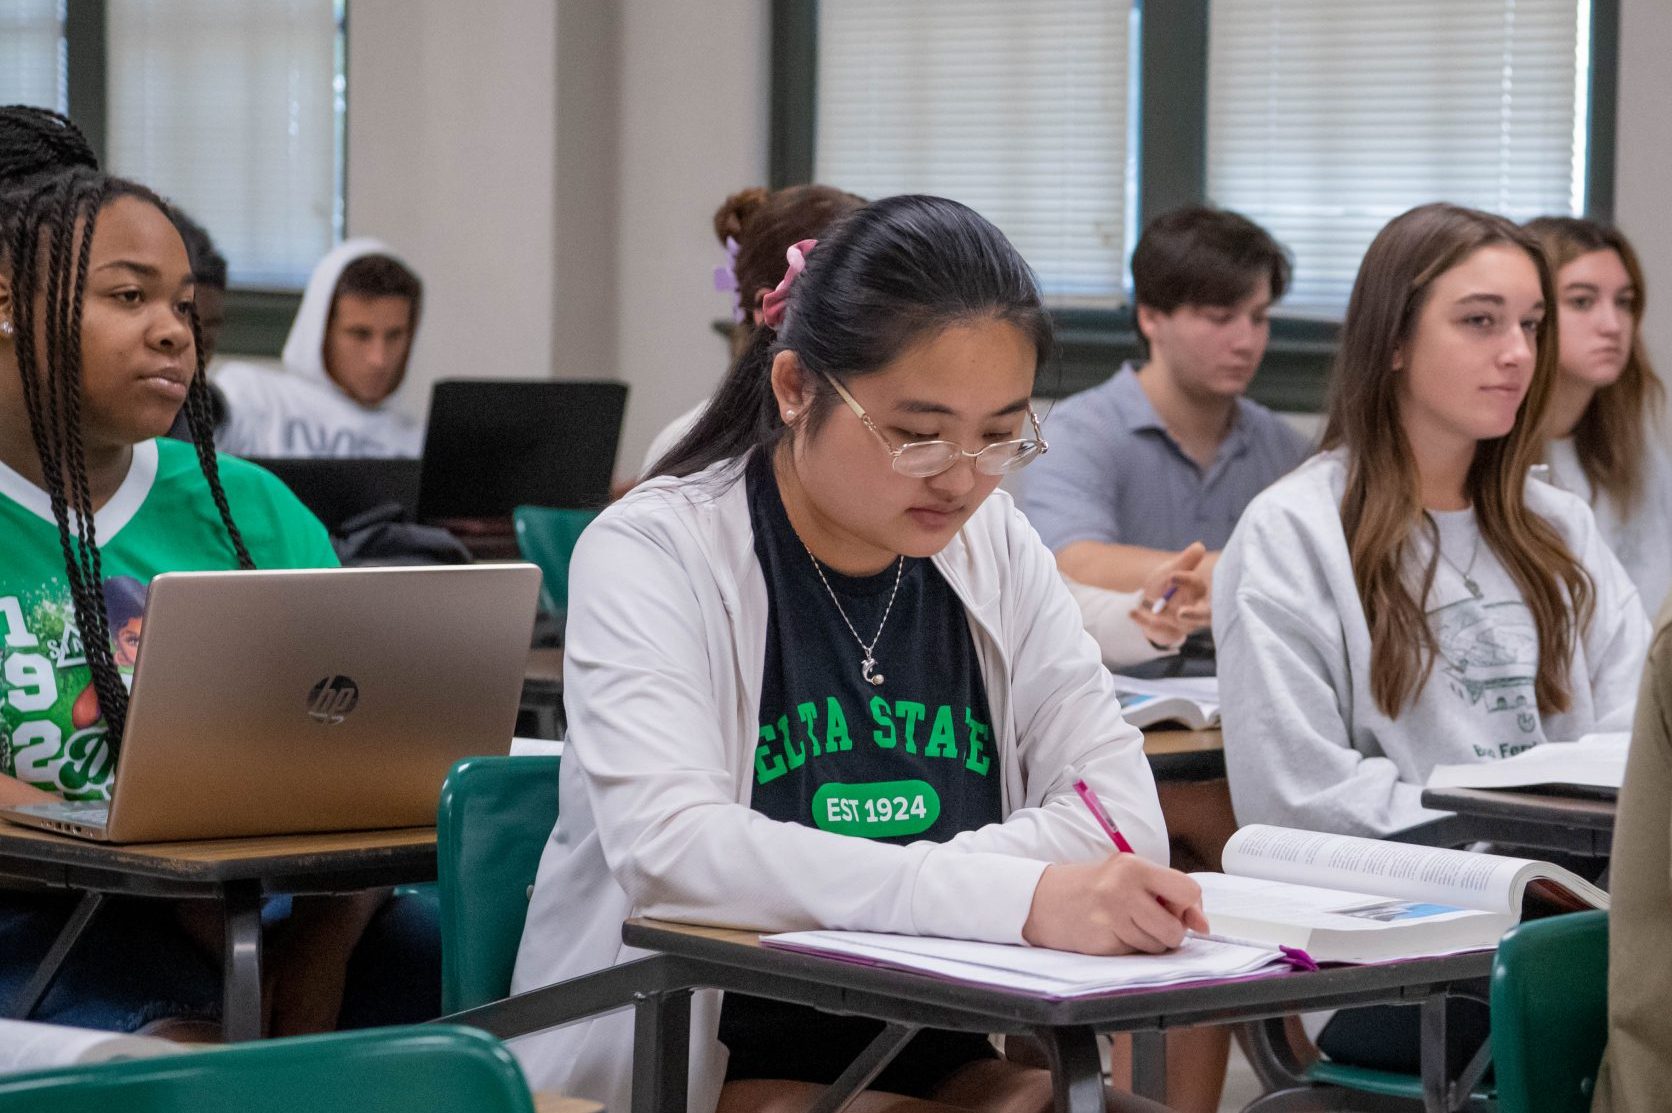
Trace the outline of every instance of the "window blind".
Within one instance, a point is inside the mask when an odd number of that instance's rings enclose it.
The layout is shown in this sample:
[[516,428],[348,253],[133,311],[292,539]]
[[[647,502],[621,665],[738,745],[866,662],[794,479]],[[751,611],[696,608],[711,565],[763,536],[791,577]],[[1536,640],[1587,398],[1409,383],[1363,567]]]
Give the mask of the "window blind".
[[1131,13],[1129,0],[911,0],[821,0],[818,7],[815,158],[817,179],[872,199],[911,191],[944,195],[969,205],[1000,227],[1038,272],[1044,292],[1058,302],[1114,303],[1121,298],[1130,200],[1128,65]]
[[0,0],[0,104],[28,104],[65,112],[67,104],[67,92],[63,42],[62,0]]
[[1581,0],[1214,0],[1210,12],[1207,183],[1210,199],[1264,225],[1296,255],[1295,282],[1281,310],[1336,317],[1344,309],[1362,253],[1383,223],[1414,205],[1443,200],[1501,213],[1519,221],[1542,214],[1572,214],[1584,210],[1590,3]]
[[206,227],[227,259],[233,285],[298,289],[335,239],[338,169],[336,17],[332,0],[107,0],[108,110],[109,164],[114,173],[140,180],[179,205]]

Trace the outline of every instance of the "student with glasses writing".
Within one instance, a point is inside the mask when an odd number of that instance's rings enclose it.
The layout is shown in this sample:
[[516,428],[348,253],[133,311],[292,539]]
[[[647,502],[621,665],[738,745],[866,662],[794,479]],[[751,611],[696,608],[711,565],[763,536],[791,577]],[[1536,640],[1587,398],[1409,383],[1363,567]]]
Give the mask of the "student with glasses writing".
[[[594,522],[575,551],[565,673],[569,736],[559,785],[560,819],[539,869],[512,986],[516,993],[626,961],[619,925],[636,915],[762,930],[849,928],[1037,944],[1094,953],[1167,950],[1203,923],[1195,882],[1164,866],[1167,841],[1138,732],[1123,721],[1107,674],[1047,551],[997,483],[1047,450],[1029,399],[1052,336],[1031,272],[1000,232],[968,208],[936,197],[897,197],[872,204],[789,252],[790,273],[765,300],[761,323],[702,419],[649,479]],[[881,1025],[742,996],[699,994],[693,1013],[693,1110],[802,1109],[855,1057]],[[865,1109],[1044,1109],[1051,1100],[1047,1074],[998,1060],[980,1035],[922,1032],[860,1100]],[[533,1082],[627,1106],[632,1018],[619,1014],[521,1040],[516,1048]],[[1138,851],[1118,857],[1074,793],[1077,767]]]

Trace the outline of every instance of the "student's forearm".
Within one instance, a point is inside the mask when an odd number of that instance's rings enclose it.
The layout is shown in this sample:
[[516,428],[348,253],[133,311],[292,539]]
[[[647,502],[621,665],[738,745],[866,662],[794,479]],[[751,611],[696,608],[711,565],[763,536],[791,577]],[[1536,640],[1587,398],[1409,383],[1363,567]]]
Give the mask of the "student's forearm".
[[[1142,588],[1146,579],[1157,567],[1175,556],[1174,552],[1138,546],[1089,541],[1079,541],[1066,546],[1056,554],[1059,570],[1071,579],[1084,584],[1120,591],[1134,591]],[[1207,554],[1199,568],[1209,576],[1220,553],[1213,551]]]
[[54,795],[8,775],[0,774],[0,805],[8,806],[22,804],[52,803],[59,799]]

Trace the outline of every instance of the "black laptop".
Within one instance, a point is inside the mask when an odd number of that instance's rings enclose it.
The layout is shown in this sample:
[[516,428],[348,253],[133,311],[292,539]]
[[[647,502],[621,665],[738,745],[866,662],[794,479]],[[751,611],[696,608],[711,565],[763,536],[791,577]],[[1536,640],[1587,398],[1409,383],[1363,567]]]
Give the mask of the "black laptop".
[[434,384],[422,462],[417,511],[419,521],[508,518],[518,504],[557,508],[598,508],[607,505],[627,395],[625,383],[603,381],[501,380],[444,380]]
[[607,504],[628,388],[617,381],[443,380],[434,385],[423,459],[257,458],[251,460],[274,473],[335,534],[348,519],[393,502],[418,521],[504,520],[516,505],[568,508],[597,508]]
[[276,475],[331,532],[340,534],[343,523],[373,508],[398,504],[407,518],[415,513],[419,502],[420,461],[416,459],[346,458],[250,458],[254,462]]

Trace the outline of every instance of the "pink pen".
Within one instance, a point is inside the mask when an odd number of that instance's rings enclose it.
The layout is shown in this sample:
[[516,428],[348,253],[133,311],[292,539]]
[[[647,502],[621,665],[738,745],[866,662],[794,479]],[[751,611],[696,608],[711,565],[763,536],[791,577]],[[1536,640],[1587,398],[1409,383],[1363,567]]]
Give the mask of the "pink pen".
[[1082,777],[1076,777],[1073,783],[1074,789],[1120,853],[1134,853],[1133,848],[1121,833],[1099,799]]
[[[1120,832],[1114,821],[1082,776],[1076,776],[1072,787],[1120,853],[1134,853],[1132,846]],[[1303,949],[1280,944],[1276,949],[1291,966],[1301,970],[1315,971],[1319,969],[1317,962]],[[1212,934],[1190,931],[1190,935],[1230,944],[1261,947],[1266,945],[1246,940],[1229,938]]]

